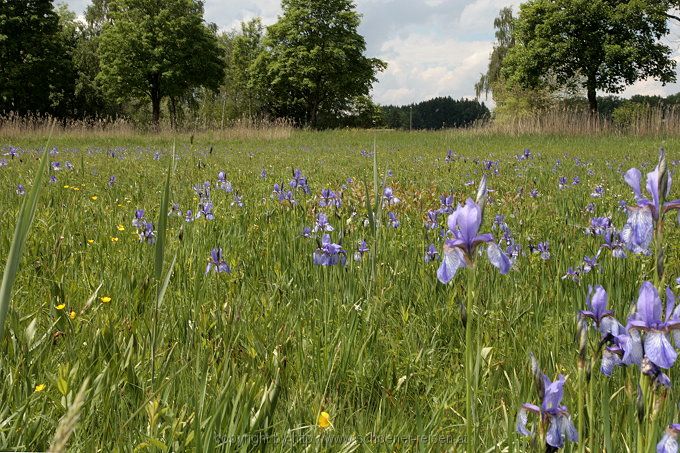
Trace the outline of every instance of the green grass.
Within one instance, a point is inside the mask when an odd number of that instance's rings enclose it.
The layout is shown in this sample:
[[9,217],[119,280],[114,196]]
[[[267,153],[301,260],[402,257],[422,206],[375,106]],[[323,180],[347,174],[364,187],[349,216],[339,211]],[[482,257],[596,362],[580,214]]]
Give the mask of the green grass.
[[[643,173],[652,170],[661,144],[667,148],[669,162],[680,159],[680,139],[534,136],[511,137],[449,132],[425,133],[335,131],[293,133],[289,138],[212,141],[208,135],[189,136],[54,136],[49,143],[60,151],[49,159],[62,163],[56,183],[43,182],[35,219],[27,239],[0,348],[0,449],[45,450],[86,378],[90,382],[69,447],[75,451],[119,450],[178,451],[249,450],[269,434],[268,451],[300,451],[306,442],[315,451],[462,451],[465,438],[465,331],[459,314],[466,297],[467,270],[461,270],[448,287],[436,281],[437,263],[424,263],[425,246],[434,241],[441,254],[441,241],[423,228],[426,211],[439,208],[439,195],[453,193],[458,204],[475,195],[485,159],[500,161],[498,176],[488,171],[491,193],[482,230],[491,232],[494,215],[502,214],[524,252],[513,271],[503,277],[483,258],[477,266],[474,317],[486,356],[479,370],[477,451],[528,451],[530,442],[514,433],[515,418],[521,402],[539,403],[529,365],[529,353],[534,352],[547,376],[568,375],[564,401],[577,423],[576,312],[584,308],[588,284],[603,284],[618,318],[624,324],[642,281],[653,280],[653,260],[638,255],[620,261],[603,252],[600,272],[588,273],[579,284],[560,277],[596,252],[601,238],[583,234],[592,216],[584,207],[594,201],[597,216],[609,215],[620,229],[627,216],[617,208],[619,199],[634,202],[621,171],[646,163]],[[19,146],[24,151],[0,170],[1,229],[0,258],[7,256],[23,198],[14,192],[18,183],[32,187],[45,137],[0,138],[0,144]],[[638,368],[618,369],[611,380],[599,374],[599,357],[594,358],[592,395],[609,394],[614,451],[636,448],[635,399]],[[138,208],[157,226],[175,139],[176,155],[168,201],[196,212],[198,201],[191,185],[212,181],[215,220],[184,221],[183,217],[169,216],[162,251],[140,241],[131,223]],[[376,242],[368,225],[365,183],[373,193],[373,159],[360,156],[360,150],[371,151],[376,141],[379,182],[384,179],[402,201],[392,208],[402,225],[390,229],[383,211]],[[313,225],[316,212],[325,212],[348,253],[347,266],[322,268],[311,264],[317,241],[300,237],[303,227]],[[273,183],[288,185],[295,167],[308,177],[312,195],[296,193],[297,207],[283,205],[271,197]],[[680,231],[673,215],[669,215],[665,233],[667,282],[680,275]],[[596,428],[579,436],[602,452],[604,423],[600,404],[586,404]],[[677,396],[672,389],[654,424],[654,442],[668,423],[677,422]],[[222,247],[232,274],[203,274],[213,247]],[[346,183],[341,210],[318,207],[322,188],[338,190]],[[232,207],[233,196],[213,187],[221,169],[246,204]],[[528,244],[549,240],[552,257],[547,262],[529,253]],[[360,263],[351,259],[358,241],[365,239],[371,251]],[[581,177],[581,185],[558,189],[558,177]],[[316,427],[320,411],[331,414],[332,431]],[[156,296],[168,272],[172,273],[161,304]],[[514,156],[529,148],[536,158],[520,162]],[[606,187],[603,199],[589,196],[598,183]],[[462,157],[449,164],[443,162],[449,148]],[[251,443],[228,443],[239,436]],[[577,167],[575,157],[588,164]]]

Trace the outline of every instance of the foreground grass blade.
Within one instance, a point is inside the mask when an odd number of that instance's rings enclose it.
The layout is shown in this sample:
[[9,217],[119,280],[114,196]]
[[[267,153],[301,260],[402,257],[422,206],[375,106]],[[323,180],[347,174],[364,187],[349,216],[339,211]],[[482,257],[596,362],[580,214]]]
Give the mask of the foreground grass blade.
[[16,226],[5,268],[2,281],[0,288],[0,339],[2,339],[4,332],[4,323],[8,312],[12,294],[12,288],[17,274],[22,253],[30,227],[34,218],[42,182],[43,176],[46,170],[48,159],[47,145],[42,156],[36,176],[29,194],[24,200],[20,209]]
[[164,282],[161,282],[163,267],[165,243],[167,226],[168,210],[170,191],[170,179],[175,158],[175,146],[173,143],[173,150],[172,157],[168,165],[164,190],[162,196],[158,220],[157,239],[155,246],[155,257],[154,274],[157,287],[156,299],[154,305],[154,313],[152,337],[151,357],[152,371],[152,388],[155,382],[155,373],[156,369],[155,362],[156,345],[158,333],[158,324],[159,308],[167,288],[174,264],[174,259]]

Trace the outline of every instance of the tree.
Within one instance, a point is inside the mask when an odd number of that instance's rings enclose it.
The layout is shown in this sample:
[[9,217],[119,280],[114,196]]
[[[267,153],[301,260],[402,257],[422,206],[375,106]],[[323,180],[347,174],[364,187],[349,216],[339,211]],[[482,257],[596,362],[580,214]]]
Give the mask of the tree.
[[475,85],[475,92],[478,100],[481,96],[483,92],[488,99],[488,94],[493,91],[497,84],[502,83],[501,78],[501,71],[503,62],[510,48],[514,46],[515,42],[514,33],[514,19],[511,7],[506,7],[500,10],[499,14],[494,20],[494,24],[496,41],[493,48],[488,66],[487,72],[481,75],[480,79]]
[[62,116],[66,115],[65,100],[68,99],[73,79],[69,51],[64,40],[67,33],[63,32],[59,19],[50,0],[0,0],[0,112],[51,114]]
[[635,81],[651,77],[665,83],[675,81],[675,63],[670,57],[671,49],[660,43],[659,39],[668,34],[666,5],[656,0],[531,0],[521,5],[519,17],[515,24],[515,36],[516,44],[508,53],[502,73],[511,82],[523,87],[580,88],[585,89],[591,114],[597,114],[597,90],[616,94]]
[[273,116],[290,118],[299,124],[317,128],[320,113],[337,117],[349,110],[358,97],[368,95],[378,72],[386,68],[386,63],[378,59],[364,56],[366,46],[364,38],[357,31],[361,17],[354,9],[354,3],[350,0],[282,0],[283,13],[275,24],[268,27],[264,42],[265,49],[257,58],[254,85],[258,87],[268,110]]
[[223,53],[218,44],[214,27],[208,27],[203,21],[203,3],[193,0],[108,0],[110,22],[104,22],[99,47],[101,71],[96,78],[110,95],[120,101],[132,98],[150,97],[152,108],[152,121],[155,129],[159,125],[161,102],[164,97],[179,97],[198,87],[217,89],[224,75]]
[[263,43],[264,30],[260,18],[255,18],[249,21],[241,23],[241,33],[234,36],[231,49],[229,71],[227,81],[231,89],[238,97],[236,104],[240,112],[247,112],[247,117],[252,118],[259,109],[259,102],[257,93],[252,82],[253,78],[252,71],[254,70],[253,66],[258,56],[263,50]]

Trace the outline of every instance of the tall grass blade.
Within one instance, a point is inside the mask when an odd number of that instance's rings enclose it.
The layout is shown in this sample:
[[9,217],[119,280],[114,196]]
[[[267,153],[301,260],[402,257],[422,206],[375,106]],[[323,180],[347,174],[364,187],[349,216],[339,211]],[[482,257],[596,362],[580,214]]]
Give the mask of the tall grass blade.
[[2,282],[0,286],[0,339],[2,339],[4,332],[4,325],[11,301],[12,290],[19,266],[22,253],[29,230],[34,218],[43,178],[46,171],[47,163],[49,159],[46,145],[40,162],[38,171],[29,194],[24,200],[20,209],[16,226],[9,253],[5,267]]

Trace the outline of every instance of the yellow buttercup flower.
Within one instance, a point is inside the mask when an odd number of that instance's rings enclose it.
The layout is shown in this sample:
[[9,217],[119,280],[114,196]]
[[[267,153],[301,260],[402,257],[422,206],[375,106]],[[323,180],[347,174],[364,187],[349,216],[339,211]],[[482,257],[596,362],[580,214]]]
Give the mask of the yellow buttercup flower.
[[328,428],[332,426],[332,424],[330,420],[330,415],[325,411],[320,413],[318,419],[317,423],[320,428],[324,429]]
[[94,242],[94,240],[92,239],[88,239],[87,242],[88,244],[92,245]]
[[62,304],[57,305],[55,308],[58,310],[63,310],[65,308],[65,304],[62,303]]
[[104,296],[100,298],[100,299],[102,303],[108,303],[112,300],[111,297],[107,296]]
[[72,320],[76,318],[76,312],[73,310],[71,310],[68,315],[68,317]]
[[117,230],[123,232],[121,231],[125,231],[125,227],[121,224],[117,225]]
[[71,187],[69,185],[65,185],[64,184],[63,188],[67,189]]
[[111,242],[115,243],[119,241],[119,238],[117,237],[111,237]]
[[39,384],[35,386],[35,392],[42,392],[44,389],[45,391],[46,385],[44,384]]
[[94,195],[90,197],[92,201],[95,201],[99,198],[95,195]]

